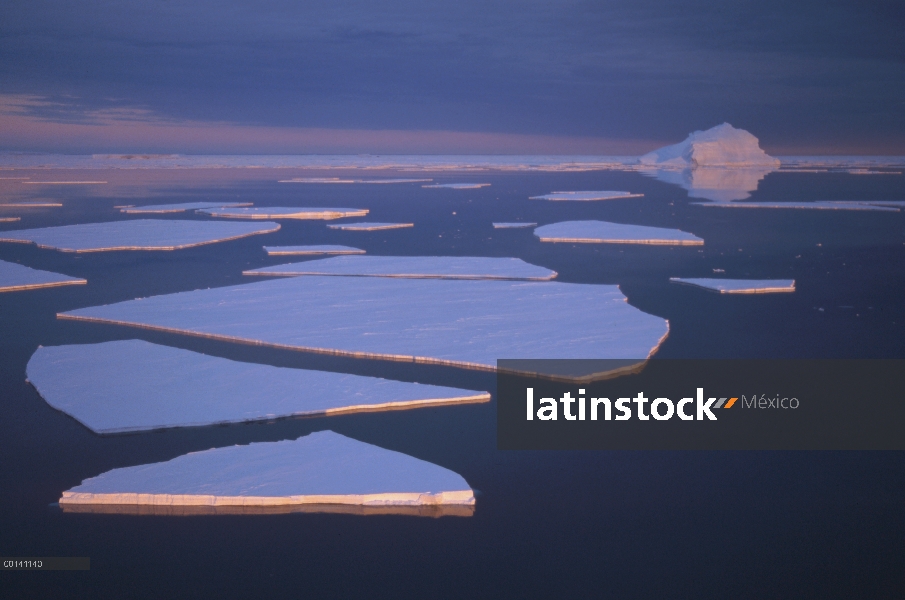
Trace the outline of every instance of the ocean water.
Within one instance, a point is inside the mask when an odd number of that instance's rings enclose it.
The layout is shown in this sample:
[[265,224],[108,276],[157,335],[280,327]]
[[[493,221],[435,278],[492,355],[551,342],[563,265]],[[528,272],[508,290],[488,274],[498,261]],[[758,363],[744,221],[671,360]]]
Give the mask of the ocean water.
[[[265,255],[262,245],[345,244],[378,255],[512,256],[559,272],[558,281],[620,285],[632,306],[669,320],[672,331],[657,356],[709,358],[904,358],[905,345],[905,212],[719,210],[697,207],[684,188],[634,172],[585,164],[587,170],[523,167],[544,162],[530,157],[460,172],[450,157],[379,166],[343,163],[239,164],[185,159],[180,168],[125,168],[80,157],[67,164],[31,157],[28,164],[7,161],[0,177],[31,177],[30,181],[103,180],[107,184],[45,186],[0,179],[0,203],[58,199],[62,208],[2,209],[0,216],[22,216],[20,222],[0,223],[0,231],[133,218],[113,206],[220,200],[267,206],[346,206],[370,208],[367,220],[416,223],[414,228],[371,232],[331,231],[323,221],[284,221],[276,233],[174,252],[114,252],[84,255],[66,254],[18,244],[0,244],[0,259],[87,279],[89,285],[0,294],[0,546],[5,556],[90,556],[90,572],[2,572],[0,593],[4,598],[319,597],[634,598],[905,597],[905,455],[897,452],[498,452],[494,403],[100,437],[47,405],[25,380],[25,365],[37,346],[136,338],[248,362],[389,377],[400,380],[494,391],[493,374],[441,367],[344,358],[240,345],[105,325],[56,320],[57,312],[157,294],[250,282],[241,271],[305,259]],[[151,516],[64,513],[54,505],[62,492],[110,468],[167,460],[190,451],[296,437],[326,429],[428,460],[460,473],[479,493],[472,517],[363,516],[338,514]],[[750,201],[905,200],[905,175],[777,172],[764,176]],[[703,248],[540,243],[529,229],[493,229],[492,222],[530,221],[540,225],[583,218],[682,229],[707,240]],[[669,277],[711,277],[717,268],[729,279],[796,279],[795,294],[728,297],[669,283]],[[407,177],[412,168],[437,183],[490,182],[490,187],[469,190],[425,189],[419,184],[277,184],[290,177]],[[559,190],[626,190],[644,197],[594,202],[546,202],[527,198]],[[167,219],[206,219],[191,213],[160,216]],[[896,161],[876,159],[869,168],[894,166]]]

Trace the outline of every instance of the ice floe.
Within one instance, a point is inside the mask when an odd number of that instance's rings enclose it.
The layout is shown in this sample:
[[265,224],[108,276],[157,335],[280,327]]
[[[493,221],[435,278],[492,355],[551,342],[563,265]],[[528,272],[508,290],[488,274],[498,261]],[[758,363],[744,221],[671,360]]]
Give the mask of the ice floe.
[[238,342],[366,358],[378,358],[494,370],[499,357],[540,358],[648,359],[668,333],[668,322],[630,306],[617,286],[545,282],[335,277],[310,276],[268,280],[250,284],[178,293],[74,310],[58,314],[58,318],[127,325]]
[[342,224],[328,225],[328,228],[333,229],[353,231],[372,231],[406,228],[414,227],[414,223],[397,223],[375,222],[357,222],[355,223],[346,223]]
[[699,278],[670,278],[670,282],[698,287],[724,294],[757,294],[795,292],[795,280],[755,280],[733,279]]
[[408,278],[474,279],[503,279],[543,281],[553,279],[557,273],[548,269],[527,263],[517,258],[438,256],[338,256],[317,260],[279,265],[244,271],[244,275],[287,276],[314,275],[391,277]]
[[0,208],[40,208],[61,207],[64,205],[58,202],[42,201],[35,201],[33,202],[5,203],[0,204]]
[[439,184],[423,185],[422,188],[437,188],[460,189],[476,189],[490,186],[490,183],[447,183],[445,184]]
[[368,209],[350,208],[335,208],[283,207],[247,207],[245,208],[216,208],[202,209],[195,212],[216,217],[243,219],[298,219],[329,220],[347,217],[356,217],[368,215]]
[[0,292],[16,291],[87,283],[86,279],[75,278],[53,272],[38,270],[15,263],[0,260]]
[[2,217],[1,219],[0,217],[0,222],[17,222],[21,220],[21,217]]
[[529,199],[535,199],[555,201],[590,201],[616,199],[642,197],[644,194],[635,194],[625,191],[559,191],[537,196],[529,197]]
[[43,185],[85,185],[106,184],[108,181],[23,181],[22,183],[26,184]]
[[342,245],[305,245],[301,246],[264,246],[265,252],[270,256],[299,255],[336,255],[359,254],[366,254],[365,250]]
[[349,184],[358,182],[354,179],[342,179],[338,177],[315,178],[295,178],[284,180],[279,180],[278,183],[298,183],[321,184]]
[[601,243],[669,245],[704,245],[704,240],[692,234],[680,230],[636,225],[623,224],[600,221],[566,221],[538,227],[534,233],[543,242]]
[[297,439],[220,448],[186,454],[165,462],[113,469],[64,492],[59,502],[63,506],[72,504],[241,506],[314,505],[347,504],[378,506],[389,505],[474,505],[474,493],[464,479],[453,471],[407,455],[355,440],[330,431],[319,431]]
[[529,228],[537,226],[537,223],[509,222],[493,222],[493,227],[497,229]]
[[692,203],[693,205],[726,208],[785,209],[820,210],[839,210],[862,211],[897,212],[904,208],[903,204],[896,201],[826,201],[796,202],[741,202],[719,203]]
[[127,340],[92,344],[40,347],[31,358],[27,367],[28,380],[50,406],[71,416],[95,432],[101,434],[255,421],[294,416],[314,416],[366,411],[403,409],[459,403],[487,402],[491,396],[486,392],[404,382],[331,372],[276,367],[259,364],[238,362],[138,340]]
[[252,203],[192,202],[194,203],[184,203],[153,205],[139,206],[121,207],[120,211],[124,213],[133,214],[151,214],[174,213],[184,212],[194,210],[213,208],[231,208],[252,206]]
[[777,168],[781,165],[779,160],[769,156],[760,148],[758,139],[747,131],[735,128],[726,122],[705,131],[694,131],[681,143],[664,147],[641,156],[638,160],[639,164],[646,165],[678,168],[699,167],[769,167]]
[[437,518],[449,516],[462,517],[474,516],[475,505],[452,504],[388,505],[320,504],[272,505],[140,505],[118,504],[64,504],[59,506],[64,513],[129,515],[136,516],[168,516],[172,517],[214,515],[272,515],[301,513],[328,514],[340,514],[362,516],[392,515]]
[[277,231],[281,225],[272,222],[256,223],[231,223],[179,220],[140,219],[21,230],[0,232],[0,242],[34,243],[42,248],[55,249],[66,252],[88,252],[122,250],[173,250],[237,239],[252,235]]

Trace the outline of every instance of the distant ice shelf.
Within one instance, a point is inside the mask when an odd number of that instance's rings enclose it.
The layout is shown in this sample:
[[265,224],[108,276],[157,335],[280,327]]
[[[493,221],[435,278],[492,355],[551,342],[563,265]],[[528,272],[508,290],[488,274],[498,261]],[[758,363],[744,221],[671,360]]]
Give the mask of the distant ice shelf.
[[14,263],[0,260],[0,292],[7,292],[68,285],[87,284],[86,280],[47,271],[39,270]]
[[368,215],[368,209],[350,208],[335,208],[283,207],[248,207],[246,208],[216,208],[202,209],[195,212],[216,217],[243,219],[293,219],[316,220],[329,220],[347,217],[356,217]]
[[342,245],[306,245],[302,246],[265,246],[264,249],[269,256],[308,255],[335,255],[358,254],[366,254],[365,250]]
[[355,440],[330,431],[320,431],[292,440],[226,447],[190,453],[165,462],[113,469],[64,492],[58,502],[63,506],[77,504],[98,505],[235,506],[324,505],[348,504],[369,506],[474,505],[474,493],[464,479],[453,471],[407,455]]
[[121,207],[120,211],[124,213],[133,214],[154,214],[177,213],[195,210],[213,208],[231,208],[252,206],[252,203],[194,202],[192,203],[184,203]]
[[633,308],[616,286],[549,282],[333,277],[312,276],[283,278],[242,285],[178,293],[59,313],[57,318],[140,327],[183,334],[290,349],[358,357],[448,365],[494,371],[498,357],[628,359],[643,363],[657,348],[668,332],[668,321]]
[[534,199],[554,201],[591,201],[628,198],[642,197],[644,194],[635,194],[624,191],[559,191],[537,196],[528,197]]
[[497,229],[506,229],[525,228],[529,228],[537,226],[537,223],[507,222],[493,222],[493,227]]
[[740,202],[718,203],[691,203],[697,206],[703,206],[727,208],[782,209],[822,210],[876,211],[881,212],[898,212],[905,207],[905,202],[901,201],[825,201],[799,202]]
[[243,275],[285,276],[318,275],[392,277],[403,278],[480,279],[503,279],[543,281],[553,279],[557,273],[548,269],[527,263],[517,258],[434,256],[338,256],[317,260],[279,265],[244,271]]
[[692,234],[679,230],[636,225],[621,224],[601,221],[567,221],[538,227],[534,233],[543,242],[600,243],[667,245],[704,245],[704,240]]
[[701,278],[670,278],[670,282],[698,287],[724,294],[754,294],[777,293],[795,292],[795,280],[753,280],[731,279]]
[[256,223],[227,223],[181,220],[152,220],[127,220],[0,232],[0,242],[34,243],[40,247],[69,252],[89,252],[123,250],[175,250],[277,231],[281,225],[272,222]]
[[245,422],[295,416],[320,416],[354,412],[407,409],[452,404],[487,402],[491,396],[484,392],[320,371],[276,367],[253,363],[244,363],[136,340],[126,340],[91,344],[39,347],[27,364],[27,378],[49,405],[71,416],[96,433],[103,434]]
[[375,222],[358,222],[356,223],[346,223],[342,224],[328,225],[328,228],[332,229],[352,231],[373,231],[395,229],[414,227],[414,223],[397,223]]
[[442,184],[423,185],[422,188],[444,188],[461,190],[462,189],[476,189],[490,186],[490,183],[448,183]]

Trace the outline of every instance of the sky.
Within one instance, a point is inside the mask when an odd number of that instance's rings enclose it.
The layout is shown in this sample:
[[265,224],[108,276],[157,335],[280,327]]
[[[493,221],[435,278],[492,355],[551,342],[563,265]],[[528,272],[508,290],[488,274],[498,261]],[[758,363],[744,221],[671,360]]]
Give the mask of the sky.
[[342,153],[468,153],[639,154],[724,122],[751,131],[771,154],[905,154],[905,3],[901,0],[455,0],[261,0],[241,2],[233,0],[0,0],[0,150],[76,153],[133,152],[240,154]]

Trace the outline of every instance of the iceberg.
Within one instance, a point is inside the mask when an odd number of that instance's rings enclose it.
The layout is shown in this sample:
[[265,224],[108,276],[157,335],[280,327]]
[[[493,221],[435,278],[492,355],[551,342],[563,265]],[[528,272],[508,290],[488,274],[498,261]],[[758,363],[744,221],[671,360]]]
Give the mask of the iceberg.
[[0,242],[34,243],[41,248],[55,249],[65,252],[89,252],[123,250],[173,250],[232,240],[258,234],[270,233],[278,230],[281,225],[271,222],[257,223],[222,223],[182,220],[127,220],[0,232]]
[[529,199],[535,199],[555,201],[590,201],[642,197],[644,194],[635,194],[624,191],[562,191],[560,192],[552,192],[544,195],[529,197]]
[[355,412],[405,409],[463,403],[488,402],[491,396],[484,392],[321,371],[276,367],[253,363],[245,363],[137,340],[127,340],[91,344],[39,347],[27,364],[27,379],[50,406],[71,416],[96,433],[103,434],[247,422],[295,416],[322,416]]
[[550,358],[636,359],[640,364],[655,352],[669,331],[668,322],[629,305],[617,286],[547,282],[336,277],[309,276],[274,279],[249,284],[177,293],[58,313],[60,319],[116,324],[251,344],[356,357],[445,365],[494,371],[499,357]]
[[326,254],[335,255],[358,254],[366,254],[365,250],[347,246],[339,245],[308,245],[306,246],[265,246],[264,250],[270,256],[295,255],[321,255]]
[[537,226],[537,223],[508,222],[492,222],[493,228],[500,229],[529,228]]
[[68,285],[87,284],[86,279],[75,278],[60,274],[31,268],[15,263],[0,260],[0,292],[7,292]]
[[598,243],[672,245],[703,245],[705,240],[681,230],[597,221],[566,221],[538,227],[534,233],[543,242]]
[[705,167],[766,167],[777,168],[781,165],[779,160],[769,156],[759,147],[759,140],[747,131],[735,128],[726,122],[705,131],[696,131],[690,134],[686,140],[678,144],[664,147],[641,156],[638,160],[638,164],[645,165],[676,168]]
[[354,223],[347,223],[326,226],[331,229],[354,231],[373,231],[395,229],[414,227],[414,223],[396,223],[374,222],[358,222]]
[[248,207],[246,208],[212,208],[197,210],[198,213],[216,217],[243,219],[305,219],[330,220],[339,218],[365,216],[369,213],[368,209],[348,208],[306,208],[284,207]]
[[422,188],[444,188],[461,190],[459,189],[476,189],[490,186],[490,183],[448,183],[442,184],[423,185]]
[[556,278],[557,272],[527,263],[517,258],[465,257],[447,256],[338,256],[330,258],[273,266],[244,271],[243,275],[288,276],[307,275],[392,277],[405,278],[480,279],[502,279],[543,281]]
[[795,292],[795,280],[753,280],[731,279],[701,278],[670,278],[670,282],[698,287],[724,294],[753,294]]
[[355,440],[330,431],[319,431],[296,439],[219,448],[182,455],[169,461],[115,469],[84,481],[79,485],[63,493],[59,501],[61,506],[80,504],[95,505],[234,506],[325,505],[407,506],[428,505],[474,505],[474,493],[464,479],[453,471],[407,455]]
[[742,202],[720,203],[713,204],[709,203],[691,203],[697,206],[703,206],[731,208],[790,209],[813,210],[844,210],[890,212],[898,212],[904,207],[896,201],[815,201],[811,202]]
[[225,203],[203,202],[196,202],[192,203],[187,203],[169,204],[121,207],[119,211],[129,214],[153,214],[176,213],[202,209],[223,207],[224,208],[246,207],[252,205],[252,203]]

